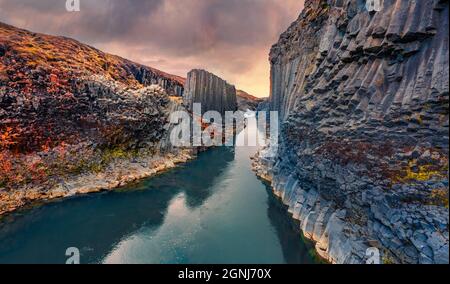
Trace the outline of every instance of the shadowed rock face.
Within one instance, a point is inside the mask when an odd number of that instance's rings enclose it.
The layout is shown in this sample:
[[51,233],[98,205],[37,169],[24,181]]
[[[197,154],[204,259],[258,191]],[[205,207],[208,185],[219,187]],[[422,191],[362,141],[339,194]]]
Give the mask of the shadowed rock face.
[[271,110],[278,110],[284,123],[278,151],[278,160],[261,157],[257,170],[260,175],[273,180],[275,191],[289,206],[295,218],[301,220],[304,234],[316,241],[319,253],[331,261],[340,263],[365,262],[366,248],[375,247],[380,248],[384,262],[421,263],[448,263],[448,145],[449,46],[448,1],[430,0],[417,1],[397,0],[384,0],[381,11],[369,13],[365,7],[365,1],[338,1],[308,0],[300,16],[281,37],[270,53],[272,86],[270,104]]
[[233,111],[237,110],[237,105],[236,90],[234,86],[229,84],[225,81],[217,76],[204,70],[193,70],[188,73],[185,88],[185,92],[183,98],[184,103],[191,112],[194,103],[202,103],[202,114],[208,111],[217,111],[223,114],[227,111]]

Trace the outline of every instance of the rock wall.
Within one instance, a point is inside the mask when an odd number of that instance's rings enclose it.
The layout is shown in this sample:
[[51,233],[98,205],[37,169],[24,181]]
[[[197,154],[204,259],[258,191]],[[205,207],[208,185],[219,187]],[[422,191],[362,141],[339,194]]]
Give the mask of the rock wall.
[[[113,128],[120,128],[122,123],[131,130],[132,125],[127,125],[126,117],[120,117],[119,113],[125,113],[136,116],[135,120],[150,127],[153,123],[148,123],[148,117],[158,117],[160,103],[169,101],[169,96],[182,96],[185,79],[105,53],[89,46],[68,38],[34,33],[0,23],[0,105],[0,134],[9,129],[10,135],[17,137],[10,143],[17,152],[34,152],[46,147],[51,147],[61,142],[68,144],[79,142],[79,138],[93,134],[99,136],[109,136],[104,134]],[[146,100],[141,96],[133,96],[119,97],[124,93],[157,86],[164,88],[164,94],[146,96]],[[120,121],[107,117],[115,114]],[[153,115],[148,115],[140,110],[151,111]],[[100,83],[90,79],[94,77],[100,79]]]
[[223,114],[227,111],[237,111],[237,105],[236,90],[234,86],[229,84],[225,81],[217,76],[204,70],[193,70],[189,72],[187,77],[183,99],[185,106],[192,111],[192,107],[194,103],[202,103],[202,114],[208,111],[217,111]]
[[368,12],[364,1],[332,0],[308,0],[300,16],[281,37],[270,53],[272,87],[270,101],[271,110],[279,110],[283,125],[276,158],[265,157],[263,150],[254,167],[260,176],[272,181],[275,193],[284,199],[295,219],[300,219],[305,236],[317,241],[317,252],[333,263],[365,263],[367,248],[378,247],[385,263],[448,263],[448,135],[449,56],[448,25],[449,1],[429,0],[418,1],[398,0],[384,0],[380,12]]
[[157,85],[161,86],[169,95],[174,96],[182,97],[184,92],[185,79],[177,76],[168,74],[152,68],[131,62],[127,62],[129,63],[124,64],[124,68],[133,75],[138,82],[144,86]]

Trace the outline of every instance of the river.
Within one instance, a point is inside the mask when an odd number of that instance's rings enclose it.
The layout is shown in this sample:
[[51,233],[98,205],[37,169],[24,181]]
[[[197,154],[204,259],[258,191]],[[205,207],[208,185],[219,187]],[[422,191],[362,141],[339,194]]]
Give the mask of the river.
[[[65,263],[67,258],[65,254],[67,247],[79,248],[82,263],[193,264],[250,264],[316,263],[312,246],[304,241],[279,200],[272,195],[268,186],[258,179],[251,170],[250,156],[255,155],[256,147],[220,147],[200,154],[197,159],[168,172],[115,191],[81,196],[41,205],[6,216],[0,222],[0,263]],[[250,135],[254,135],[255,129],[249,129]],[[243,138],[244,132],[238,135]]]

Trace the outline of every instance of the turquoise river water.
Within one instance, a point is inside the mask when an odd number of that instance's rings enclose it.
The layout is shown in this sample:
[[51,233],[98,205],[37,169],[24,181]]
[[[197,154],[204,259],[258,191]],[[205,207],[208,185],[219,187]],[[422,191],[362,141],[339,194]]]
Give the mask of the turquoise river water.
[[0,263],[66,263],[66,248],[75,247],[79,249],[82,263],[132,263],[183,264],[187,263],[240,264],[315,263],[311,246],[303,241],[300,233],[279,200],[272,195],[269,188],[255,176],[251,169],[250,157],[256,153],[256,147],[220,147],[200,154],[197,159],[168,172],[116,191],[87,195],[50,203],[15,213],[0,220]]

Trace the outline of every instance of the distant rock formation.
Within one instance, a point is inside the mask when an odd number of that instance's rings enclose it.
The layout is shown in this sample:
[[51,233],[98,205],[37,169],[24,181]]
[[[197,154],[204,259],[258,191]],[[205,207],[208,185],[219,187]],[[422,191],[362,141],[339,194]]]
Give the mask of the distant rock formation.
[[202,114],[208,111],[217,111],[223,114],[227,111],[237,111],[237,103],[236,90],[234,86],[229,84],[224,80],[217,76],[204,70],[200,70],[196,69],[189,72],[186,81],[185,89],[183,97],[183,102],[188,109],[192,111],[192,107],[194,103],[201,103],[202,107]]
[[365,263],[367,248],[379,248],[384,263],[449,263],[448,169],[449,125],[449,2],[442,0],[384,0],[381,11],[367,11],[363,1],[337,0],[307,0],[300,16],[281,37],[270,53],[271,71],[271,86],[270,109],[279,111],[283,124],[277,158],[273,159],[265,155],[275,149],[262,151],[255,167],[259,175],[272,181],[275,193],[282,198],[295,218],[301,220],[301,228],[307,237],[316,241],[318,253],[333,263]]
[[262,98],[258,98],[254,96],[249,94],[246,92],[241,90],[237,90],[237,101],[238,109],[244,112],[248,110],[255,111],[258,107],[259,104],[265,100]]

